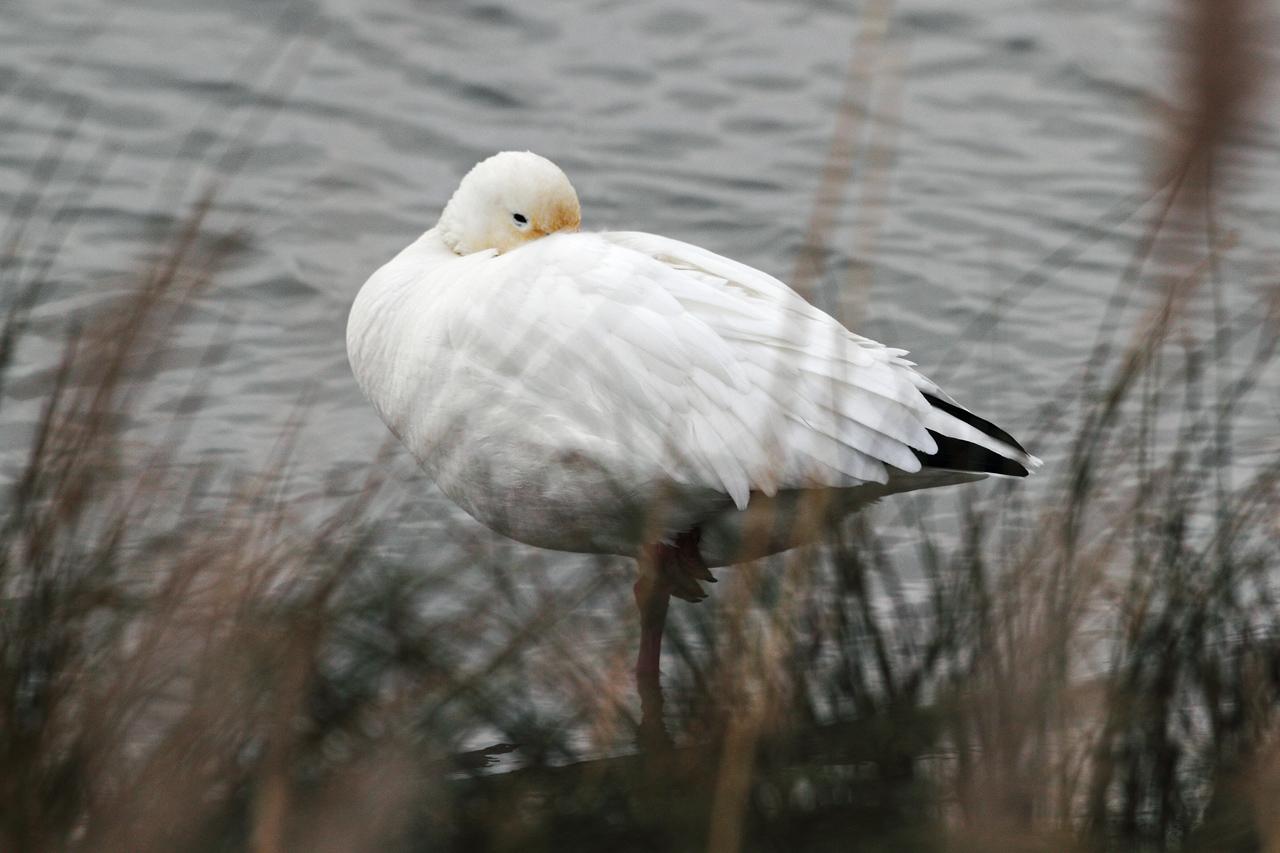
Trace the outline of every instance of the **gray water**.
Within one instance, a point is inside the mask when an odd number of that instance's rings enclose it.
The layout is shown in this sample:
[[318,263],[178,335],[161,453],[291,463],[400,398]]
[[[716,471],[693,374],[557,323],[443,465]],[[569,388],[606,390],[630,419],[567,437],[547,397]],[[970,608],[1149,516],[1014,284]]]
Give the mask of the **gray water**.
[[[302,512],[354,490],[387,434],[349,376],[342,340],[347,308],[365,276],[429,226],[465,169],[497,149],[529,148],[556,160],[573,179],[584,205],[584,227],[648,229],[705,246],[786,278],[796,264],[835,127],[855,39],[875,23],[869,5],[831,2],[551,2],[493,3],[328,0],[288,3],[7,0],[0,15],[0,199],[7,214],[29,193],[43,157],[66,145],[26,222],[16,257],[27,269],[51,261],[34,331],[19,355],[1,434],[9,452],[34,420],[67,319],[118,291],[209,186],[217,188],[210,229],[244,234],[247,244],[201,300],[151,389],[147,410],[160,423],[172,418],[198,369],[204,385],[186,453],[237,471],[265,465],[289,418],[306,405],[291,490]],[[1178,92],[1171,3],[1042,0],[910,1],[894,5],[870,85],[858,89],[858,163],[832,235],[827,270],[807,295],[864,333],[906,349],[959,398],[1019,435],[1035,434],[1035,410],[1077,376],[1113,291],[1154,208],[1147,203],[1164,123]],[[1218,224],[1239,238],[1222,263],[1230,313],[1243,316],[1274,281],[1280,225],[1280,156],[1274,122],[1256,119],[1236,147]],[[388,535],[436,547],[463,530],[494,543],[442,499],[401,451],[392,462],[399,487]],[[1241,466],[1274,453],[1275,394],[1242,422]],[[129,433],[144,444],[156,426],[139,416]],[[75,219],[65,243],[51,247],[42,238]],[[999,297],[998,323],[980,320]]]

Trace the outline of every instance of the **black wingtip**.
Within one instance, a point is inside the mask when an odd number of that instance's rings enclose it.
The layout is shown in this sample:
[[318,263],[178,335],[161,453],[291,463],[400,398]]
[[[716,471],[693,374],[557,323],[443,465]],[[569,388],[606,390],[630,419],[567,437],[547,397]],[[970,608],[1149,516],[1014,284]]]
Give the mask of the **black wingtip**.
[[1001,474],[1007,476],[1024,477],[1028,476],[1028,469],[1020,463],[973,443],[943,435],[929,429],[929,434],[933,437],[939,447],[936,453],[926,454],[920,451],[913,451],[925,467],[965,472]]
[[[922,393],[926,400],[933,406],[974,427],[990,437],[1005,443],[1026,455],[1026,450],[1008,433],[994,424],[957,405],[930,394]],[[1026,471],[1023,467],[1023,474],[1018,476],[1025,476]]]

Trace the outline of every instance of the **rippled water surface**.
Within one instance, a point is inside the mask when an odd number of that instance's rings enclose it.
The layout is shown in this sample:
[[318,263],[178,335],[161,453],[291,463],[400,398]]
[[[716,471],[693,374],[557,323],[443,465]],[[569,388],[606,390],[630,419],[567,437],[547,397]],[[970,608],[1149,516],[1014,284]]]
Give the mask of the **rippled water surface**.
[[[49,382],[49,363],[69,315],[117,291],[208,186],[217,187],[211,227],[248,241],[197,307],[156,387],[148,410],[169,418],[198,369],[206,383],[190,444],[196,454],[248,471],[264,464],[290,416],[305,405],[305,436],[296,463],[298,506],[350,488],[387,435],[349,376],[342,339],[347,308],[365,276],[431,224],[464,170],[496,149],[529,148],[557,160],[579,188],[586,227],[646,229],[692,241],[787,278],[805,237],[857,38],[873,82],[857,88],[857,164],[832,239],[827,271],[807,295],[865,333],[906,348],[957,396],[1020,434],[1032,433],[1034,408],[1076,374],[1153,206],[1146,204],[1161,127],[1176,90],[1168,6],[1157,2],[905,2],[893,5],[886,37],[877,40],[871,6],[830,2],[621,3],[301,2],[98,2],[9,0],[0,22],[0,199],[24,214],[17,259],[26,266],[52,261],[35,328],[16,368],[3,436],[13,447]],[[1280,162],[1273,125],[1254,124],[1236,149],[1247,168],[1232,171],[1219,225],[1238,239],[1223,263],[1231,311],[1241,314],[1274,279],[1280,230]],[[396,470],[406,483],[397,529],[419,538],[469,522],[446,505],[400,453]],[[1249,415],[1259,437],[1241,456],[1273,452],[1274,408]],[[984,324],[980,315],[1003,294],[998,323]],[[72,225],[60,246],[47,238]]]

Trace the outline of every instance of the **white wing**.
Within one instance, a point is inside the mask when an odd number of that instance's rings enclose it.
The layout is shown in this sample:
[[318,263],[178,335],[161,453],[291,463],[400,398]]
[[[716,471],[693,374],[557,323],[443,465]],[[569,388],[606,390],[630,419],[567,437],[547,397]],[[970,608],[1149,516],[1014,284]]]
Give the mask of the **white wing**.
[[[917,472],[922,464],[914,450],[929,455],[939,450],[930,430],[968,440],[1009,457],[1014,449],[931,405],[924,393],[948,400],[897,351],[851,333],[771,276],[696,247],[651,234],[619,233],[553,235],[491,260],[486,275],[469,284],[470,294],[451,313],[449,341],[456,350],[484,360],[507,393],[540,401],[567,432],[608,439],[620,454],[634,454],[676,482],[720,490],[745,508],[750,492],[886,483],[893,471]],[[501,306],[505,316],[495,323],[494,306]]]

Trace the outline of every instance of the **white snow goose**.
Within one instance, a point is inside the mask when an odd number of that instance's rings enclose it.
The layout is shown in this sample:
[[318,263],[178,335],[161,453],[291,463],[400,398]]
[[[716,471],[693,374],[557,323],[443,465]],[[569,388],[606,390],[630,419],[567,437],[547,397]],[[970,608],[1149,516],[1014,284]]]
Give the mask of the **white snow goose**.
[[855,334],[764,272],[685,242],[642,232],[580,232],[580,201],[565,174],[549,160],[529,152],[501,152],[481,162],[464,177],[435,225],[367,279],[355,300],[347,326],[347,353],[357,381],[377,412],[448,496],[479,522],[513,539],[547,549],[637,557],[641,567],[635,590],[642,620],[637,675],[656,677],[669,595],[699,601],[711,567],[746,561],[808,542],[824,529],[804,513],[821,506],[824,520],[853,512],[888,494],[1000,476],[1024,476],[1038,464],[1008,433],[956,403],[897,350]]

